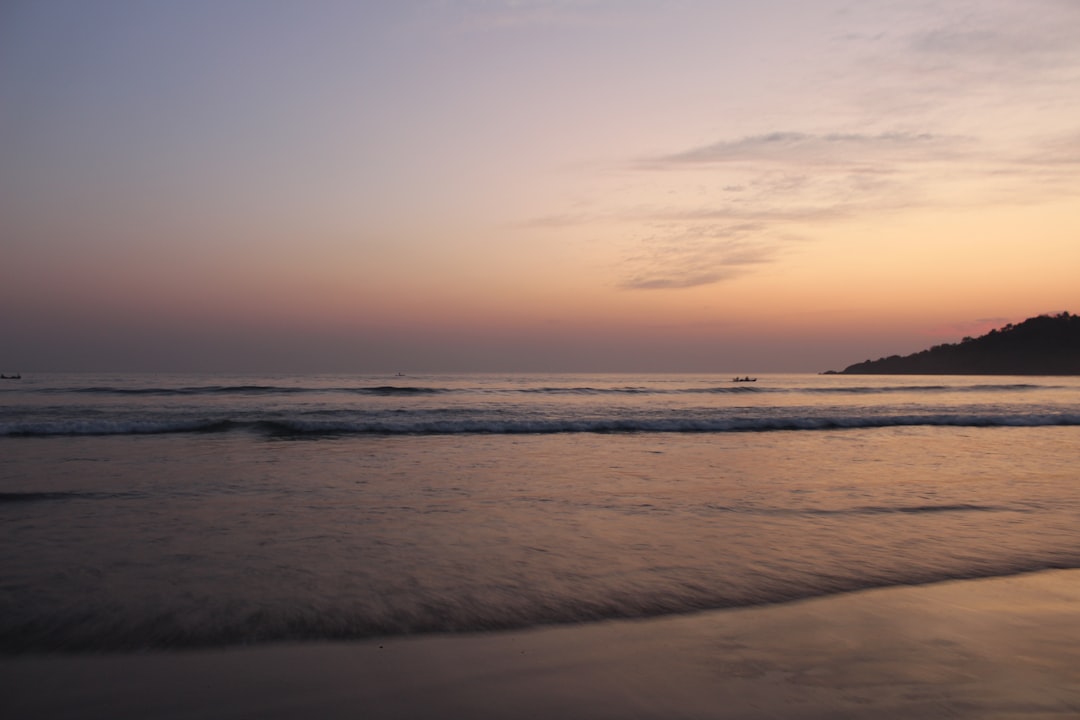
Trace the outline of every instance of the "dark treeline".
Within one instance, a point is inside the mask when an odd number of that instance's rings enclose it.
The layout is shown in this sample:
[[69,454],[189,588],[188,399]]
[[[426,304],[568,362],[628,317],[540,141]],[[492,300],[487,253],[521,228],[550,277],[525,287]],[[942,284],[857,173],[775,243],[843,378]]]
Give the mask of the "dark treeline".
[[977,338],[966,337],[959,343],[939,345],[908,356],[897,355],[852,365],[843,370],[843,374],[937,374],[1080,375],[1080,316],[1064,312],[1056,315],[1040,315],[1014,325],[1010,324]]

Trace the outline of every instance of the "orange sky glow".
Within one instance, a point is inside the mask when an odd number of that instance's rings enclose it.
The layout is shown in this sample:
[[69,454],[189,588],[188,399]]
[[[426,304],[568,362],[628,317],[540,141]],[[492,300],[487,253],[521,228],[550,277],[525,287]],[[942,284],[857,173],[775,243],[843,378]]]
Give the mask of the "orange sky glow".
[[967,0],[931,5],[884,2],[523,0],[415,0],[398,3],[47,2],[5,2],[0,19],[0,367],[7,370],[408,371],[619,371],[732,372],[817,371],[951,341],[1041,313],[1080,309],[1080,6],[1069,0]]

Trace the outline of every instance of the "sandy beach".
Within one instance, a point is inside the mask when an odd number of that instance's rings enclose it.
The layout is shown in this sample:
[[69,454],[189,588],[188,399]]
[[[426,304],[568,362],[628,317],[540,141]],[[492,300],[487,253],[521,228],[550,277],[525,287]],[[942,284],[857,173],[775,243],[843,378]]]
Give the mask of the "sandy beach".
[[1080,718],[1080,571],[1069,570],[1002,578],[881,589],[765,607],[708,612],[689,616],[474,635],[408,637],[349,643],[286,645],[175,653],[9,656],[0,660],[0,683],[8,718],[711,718]]

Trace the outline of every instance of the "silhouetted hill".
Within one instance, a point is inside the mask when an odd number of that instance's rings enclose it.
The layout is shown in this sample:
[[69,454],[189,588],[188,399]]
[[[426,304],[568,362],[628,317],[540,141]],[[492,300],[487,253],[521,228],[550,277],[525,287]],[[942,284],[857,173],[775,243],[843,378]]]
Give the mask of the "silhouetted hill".
[[1030,318],[1016,325],[1010,324],[977,338],[966,337],[960,343],[939,345],[908,356],[895,356],[854,364],[843,370],[842,374],[957,374],[1048,375],[1080,375],[1080,317],[1064,312],[1053,316],[1046,315]]

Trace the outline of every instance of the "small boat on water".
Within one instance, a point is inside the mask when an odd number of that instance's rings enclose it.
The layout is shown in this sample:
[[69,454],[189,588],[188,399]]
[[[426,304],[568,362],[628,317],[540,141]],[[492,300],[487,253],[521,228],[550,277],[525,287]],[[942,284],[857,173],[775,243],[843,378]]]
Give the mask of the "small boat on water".
[[732,382],[756,382],[758,378],[752,378],[748,376],[743,377],[736,377],[732,379]]
[[21,374],[17,373],[13,375],[0,374],[0,379],[19,380],[21,379]]

